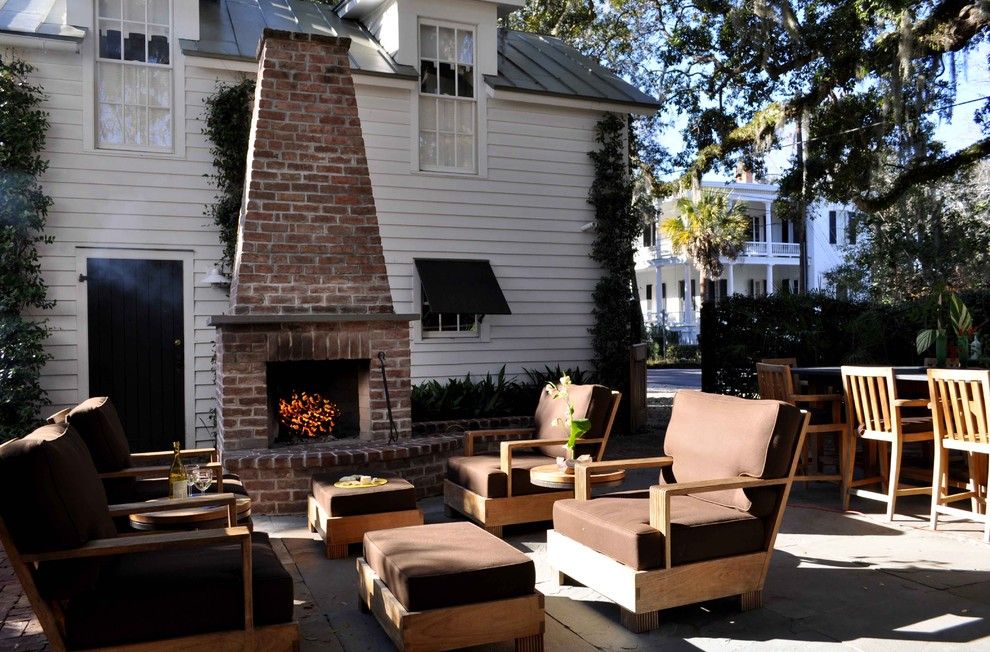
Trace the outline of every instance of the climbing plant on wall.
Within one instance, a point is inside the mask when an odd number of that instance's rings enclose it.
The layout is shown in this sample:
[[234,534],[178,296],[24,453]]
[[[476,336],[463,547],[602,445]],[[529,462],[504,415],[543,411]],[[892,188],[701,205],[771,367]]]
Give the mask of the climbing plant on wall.
[[220,263],[228,271],[232,269],[236,245],[238,223],[244,185],[255,83],[253,79],[246,79],[236,84],[218,85],[216,91],[205,100],[206,108],[204,134],[211,142],[211,152],[215,172],[211,177],[219,192],[214,203],[206,206],[205,214],[213,219],[218,228],[223,251]]
[[26,310],[50,308],[55,303],[47,298],[47,289],[41,275],[38,245],[52,242],[52,237],[44,233],[47,213],[53,201],[44,191],[37,178],[47,169],[48,162],[41,156],[49,126],[49,115],[39,107],[45,96],[42,89],[28,80],[32,67],[16,58],[0,54],[0,289],[0,433],[0,441],[26,434],[36,421],[39,410],[47,403],[47,396],[39,381],[42,368],[48,358],[42,346],[50,331],[45,321],[24,315]]
[[591,329],[597,375],[600,383],[627,393],[629,381],[629,345],[643,340],[643,320],[636,290],[634,260],[634,242],[643,229],[642,213],[633,202],[633,183],[626,160],[625,121],[624,116],[609,113],[596,126],[597,150],[590,153],[596,174],[587,199],[595,208],[595,238],[590,256],[601,266],[602,276],[593,293],[595,323]]

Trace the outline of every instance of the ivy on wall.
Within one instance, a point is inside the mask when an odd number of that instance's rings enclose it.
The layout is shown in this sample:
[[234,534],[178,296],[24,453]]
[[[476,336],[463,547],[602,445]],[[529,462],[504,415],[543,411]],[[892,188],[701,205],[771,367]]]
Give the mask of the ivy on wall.
[[216,91],[205,100],[206,108],[204,135],[212,142],[211,151],[215,173],[210,177],[219,191],[216,201],[206,207],[205,214],[213,219],[219,230],[219,237],[224,250],[220,263],[228,271],[232,270],[236,246],[238,224],[244,186],[255,84],[254,79],[246,79],[236,84],[228,85],[218,84]]
[[596,139],[598,150],[590,153],[596,174],[587,200],[595,207],[595,238],[590,257],[601,265],[602,275],[593,293],[595,323],[591,329],[596,371],[599,382],[628,395],[629,375],[629,346],[644,339],[642,314],[637,296],[634,261],[634,244],[643,227],[641,214],[633,202],[633,183],[626,160],[625,118],[609,112],[596,124]]
[[37,178],[47,169],[48,163],[41,155],[49,126],[49,115],[39,107],[45,96],[41,87],[31,84],[27,78],[33,68],[21,60],[0,54],[0,289],[0,441],[26,434],[35,424],[39,410],[49,403],[39,381],[42,368],[49,357],[42,347],[50,331],[46,322],[23,316],[25,309],[48,309],[55,303],[47,298],[47,289],[41,275],[37,245],[51,243],[53,237],[44,233],[47,213],[53,201],[43,190]]

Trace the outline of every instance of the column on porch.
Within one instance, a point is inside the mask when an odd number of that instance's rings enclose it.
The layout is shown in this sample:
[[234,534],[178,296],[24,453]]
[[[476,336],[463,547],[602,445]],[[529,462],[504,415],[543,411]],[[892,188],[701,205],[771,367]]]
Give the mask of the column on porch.
[[729,263],[727,270],[727,296],[731,296],[735,293],[734,278],[734,263]]
[[765,235],[764,240],[766,243],[766,251],[767,255],[771,255],[772,229],[772,201],[765,201]]
[[655,271],[655,280],[653,290],[653,308],[654,316],[653,323],[661,323],[661,310],[665,310],[665,297],[663,296],[662,271],[662,264],[658,261],[654,263]]
[[690,267],[688,263],[684,263],[682,271],[684,283],[684,294],[682,300],[683,323],[686,325],[691,324],[694,322],[693,297],[691,286]]
[[766,264],[766,284],[767,282],[766,294],[772,294],[774,291],[773,268],[773,264]]

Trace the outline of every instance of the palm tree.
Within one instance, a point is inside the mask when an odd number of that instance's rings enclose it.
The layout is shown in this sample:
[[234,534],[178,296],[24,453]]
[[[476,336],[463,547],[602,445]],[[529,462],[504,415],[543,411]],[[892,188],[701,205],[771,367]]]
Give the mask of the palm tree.
[[684,196],[677,201],[679,215],[665,219],[661,225],[661,232],[671,239],[674,248],[682,251],[693,259],[699,272],[704,300],[709,300],[706,279],[718,279],[725,268],[720,258],[734,259],[742,250],[746,242],[750,225],[743,206],[738,203],[730,208],[728,204],[728,193],[708,189],[703,191],[697,203]]

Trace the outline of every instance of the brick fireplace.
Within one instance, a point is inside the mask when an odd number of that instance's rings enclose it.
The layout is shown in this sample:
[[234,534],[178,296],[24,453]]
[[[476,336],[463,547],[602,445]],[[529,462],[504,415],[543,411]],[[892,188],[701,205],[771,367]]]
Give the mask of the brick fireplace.
[[344,413],[338,422],[365,443],[387,439],[390,429],[385,387],[377,354],[384,352],[393,421],[400,437],[410,435],[409,321],[417,316],[394,313],[348,58],[349,39],[266,30],[261,45],[244,199],[231,286],[230,314],[214,316],[211,322],[217,329],[217,443],[228,459],[270,447],[280,434],[276,387],[284,394],[293,383],[304,385],[291,390],[327,392]]

